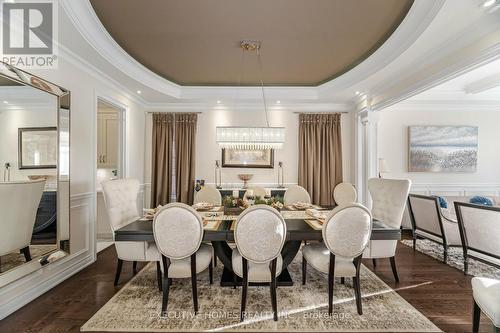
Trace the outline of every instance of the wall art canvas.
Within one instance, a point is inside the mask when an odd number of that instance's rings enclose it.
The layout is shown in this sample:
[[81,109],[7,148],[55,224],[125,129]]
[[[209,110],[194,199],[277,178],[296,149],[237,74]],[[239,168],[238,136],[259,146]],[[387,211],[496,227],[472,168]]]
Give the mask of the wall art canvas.
[[478,127],[470,126],[409,126],[409,172],[475,172],[477,168],[478,138]]
[[250,150],[242,149],[222,149],[222,167],[247,168],[274,168],[274,153],[273,149],[254,149]]
[[18,147],[19,169],[41,169],[56,168],[57,164],[57,127],[41,127],[37,128],[18,128]]

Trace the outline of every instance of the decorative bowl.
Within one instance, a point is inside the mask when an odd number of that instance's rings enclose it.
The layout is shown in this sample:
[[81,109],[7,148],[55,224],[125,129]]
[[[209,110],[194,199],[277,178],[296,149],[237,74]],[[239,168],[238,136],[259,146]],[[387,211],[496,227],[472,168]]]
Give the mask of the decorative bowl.
[[248,181],[252,179],[253,175],[254,174],[238,174],[238,178],[244,182],[243,188],[247,188],[248,184]]

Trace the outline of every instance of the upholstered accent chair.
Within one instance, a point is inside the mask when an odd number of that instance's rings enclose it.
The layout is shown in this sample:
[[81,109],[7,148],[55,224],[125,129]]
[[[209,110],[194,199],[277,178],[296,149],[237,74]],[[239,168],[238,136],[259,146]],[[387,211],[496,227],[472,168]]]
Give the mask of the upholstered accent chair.
[[[360,268],[363,252],[367,246],[371,236],[372,224],[372,217],[370,211],[361,204],[352,203],[336,207],[327,217],[322,230],[323,242],[313,244],[305,245],[302,250],[303,254],[303,260],[317,270],[328,275],[328,296],[329,302],[328,313],[332,315],[334,279],[336,277],[352,277],[353,281],[356,300],[357,310],[360,315],[362,314],[362,308],[360,286]],[[303,283],[305,283],[306,270],[306,266],[303,264]]]
[[254,186],[256,187],[249,187],[245,193],[243,197],[243,200],[246,201],[248,200],[247,196],[248,192],[248,190],[252,190],[253,191],[253,195],[256,197],[264,198],[266,194],[266,192],[265,188],[258,186]]
[[209,280],[211,285],[213,283],[212,258],[212,246],[202,242],[204,232],[202,217],[191,207],[182,203],[170,203],[161,208],[155,216],[153,223],[153,231],[156,244],[161,255],[161,270],[163,274],[162,284],[163,290],[162,313],[166,310],[168,304],[169,290],[173,278],[191,278],[194,309],[196,314],[198,310],[197,285],[197,274],[209,269]]
[[467,274],[468,270],[468,258],[470,257],[500,268],[500,207],[486,206],[468,203],[454,202],[463,249],[464,265],[464,273]]
[[35,181],[0,182],[0,209],[1,215],[0,224],[1,228],[0,237],[0,256],[16,251],[22,253],[27,261],[31,261],[31,256],[29,248],[31,240],[37,212],[45,185],[45,180],[39,180]]
[[[400,228],[401,226],[403,213],[406,205],[411,184],[411,180],[402,180],[379,178],[373,178],[368,180],[368,189],[372,198],[372,214],[373,218],[383,221],[387,225],[394,228]],[[376,265],[376,259],[381,258],[389,258],[395,280],[399,283],[399,277],[397,271],[395,257],[396,248],[397,244],[397,240],[370,240],[369,244],[364,253],[363,257],[373,259],[374,268]]]
[[416,248],[416,242],[418,237],[425,238],[436,242],[443,245],[443,262],[447,261],[448,246],[461,246],[461,241],[459,231],[458,223],[450,218],[444,215],[442,211],[437,197],[414,194],[409,194],[408,202],[408,206],[413,233],[413,247]]
[[[140,187],[139,181],[135,179],[117,179],[113,180],[102,182],[103,196],[109,219],[111,229],[113,232],[139,219],[141,215],[138,206],[138,199]],[[118,285],[122,267],[124,261],[132,261],[134,275],[137,270],[137,261],[143,262],[156,261],[158,274],[159,276],[159,256],[155,242],[137,241],[119,241],[115,243],[118,259],[114,285]],[[160,280],[158,287],[161,289]]]
[[281,253],[286,237],[286,224],[280,213],[275,209],[266,205],[256,205],[247,209],[238,217],[234,233],[234,237],[236,246],[233,250],[232,255],[232,266],[234,273],[243,279],[242,288],[242,298],[241,305],[240,320],[243,321],[246,307],[246,302],[249,282],[260,283],[270,283],[271,295],[271,300],[274,316],[274,320],[278,321],[276,291],[276,277],[281,273],[283,262]]
[[307,203],[311,203],[311,199],[309,194],[306,189],[301,186],[297,185],[293,185],[289,187],[288,187],[284,194],[284,204],[287,205],[292,205],[298,202]]
[[495,327],[495,332],[500,332],[500,280],[481,277],[473,277],[471,282],[473,293],[473,302],[474,306],[473,313],[473,324],[472,333],[479,333],[479,327],[481,311],[485,313],[492,322]]
[[344,205],[356,202],[357,196],[357,192],[355,188],[352,184],[343,182],[335,186],[334,190],[333,195],[334,200],[337,205]]
[[194,204],[198,203],[205,202],[209,203],[215,206],[221,206],[222,204],[222,200],[221,195],[219,191],[215,186],[211,185],[205,185],[205,186],[195,193],[194,202]]

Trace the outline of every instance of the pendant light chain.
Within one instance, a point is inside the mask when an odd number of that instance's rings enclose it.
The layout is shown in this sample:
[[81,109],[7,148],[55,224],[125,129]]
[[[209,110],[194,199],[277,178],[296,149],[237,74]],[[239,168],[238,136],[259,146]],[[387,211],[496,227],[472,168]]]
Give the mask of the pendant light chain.
[[263,99],[265,116],[266,120],[267,127],[270,127],[268,117],[268,113],[266,100],[265,93],[263,78],[263,67],[261,59],[260,48],[260,46],[259,46],[256,51],[257,52],[259,68],[260,72],[260,79],[262,94]]

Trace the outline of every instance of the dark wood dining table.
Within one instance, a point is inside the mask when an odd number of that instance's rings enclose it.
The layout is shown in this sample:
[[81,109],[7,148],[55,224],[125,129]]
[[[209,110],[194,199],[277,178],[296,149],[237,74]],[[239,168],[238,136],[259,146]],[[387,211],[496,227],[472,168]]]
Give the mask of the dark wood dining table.
[[[285,219],[287,227],[286,241],[281,253],[283,258],[283,267],[282,272],[277,280],[277,284],[281,286],[289,286],[293,285],[292,279],[287,268],[297,254],[303,241],[322,241],[322,232],[313,228],[303,219],[294,219]],[[231,226],[234,220],[222,220],[217,230],[204,230],[203,241],[212,242],[216,256],[224,265],[223,273],[221,279],[221,286],[230,286],[241,285],[241,279],[234,274],[232,270],[232,261],[231,259],[232,249],[227,242],[234,242],[234,235]],[[137,220],[115,231],[115,241],[154,241],[152,225],[152,220]],[[374,219],[372,229],[371,240],[397,240],[401,239],[401,230],[398,228],[389,227],[381,221]]]

